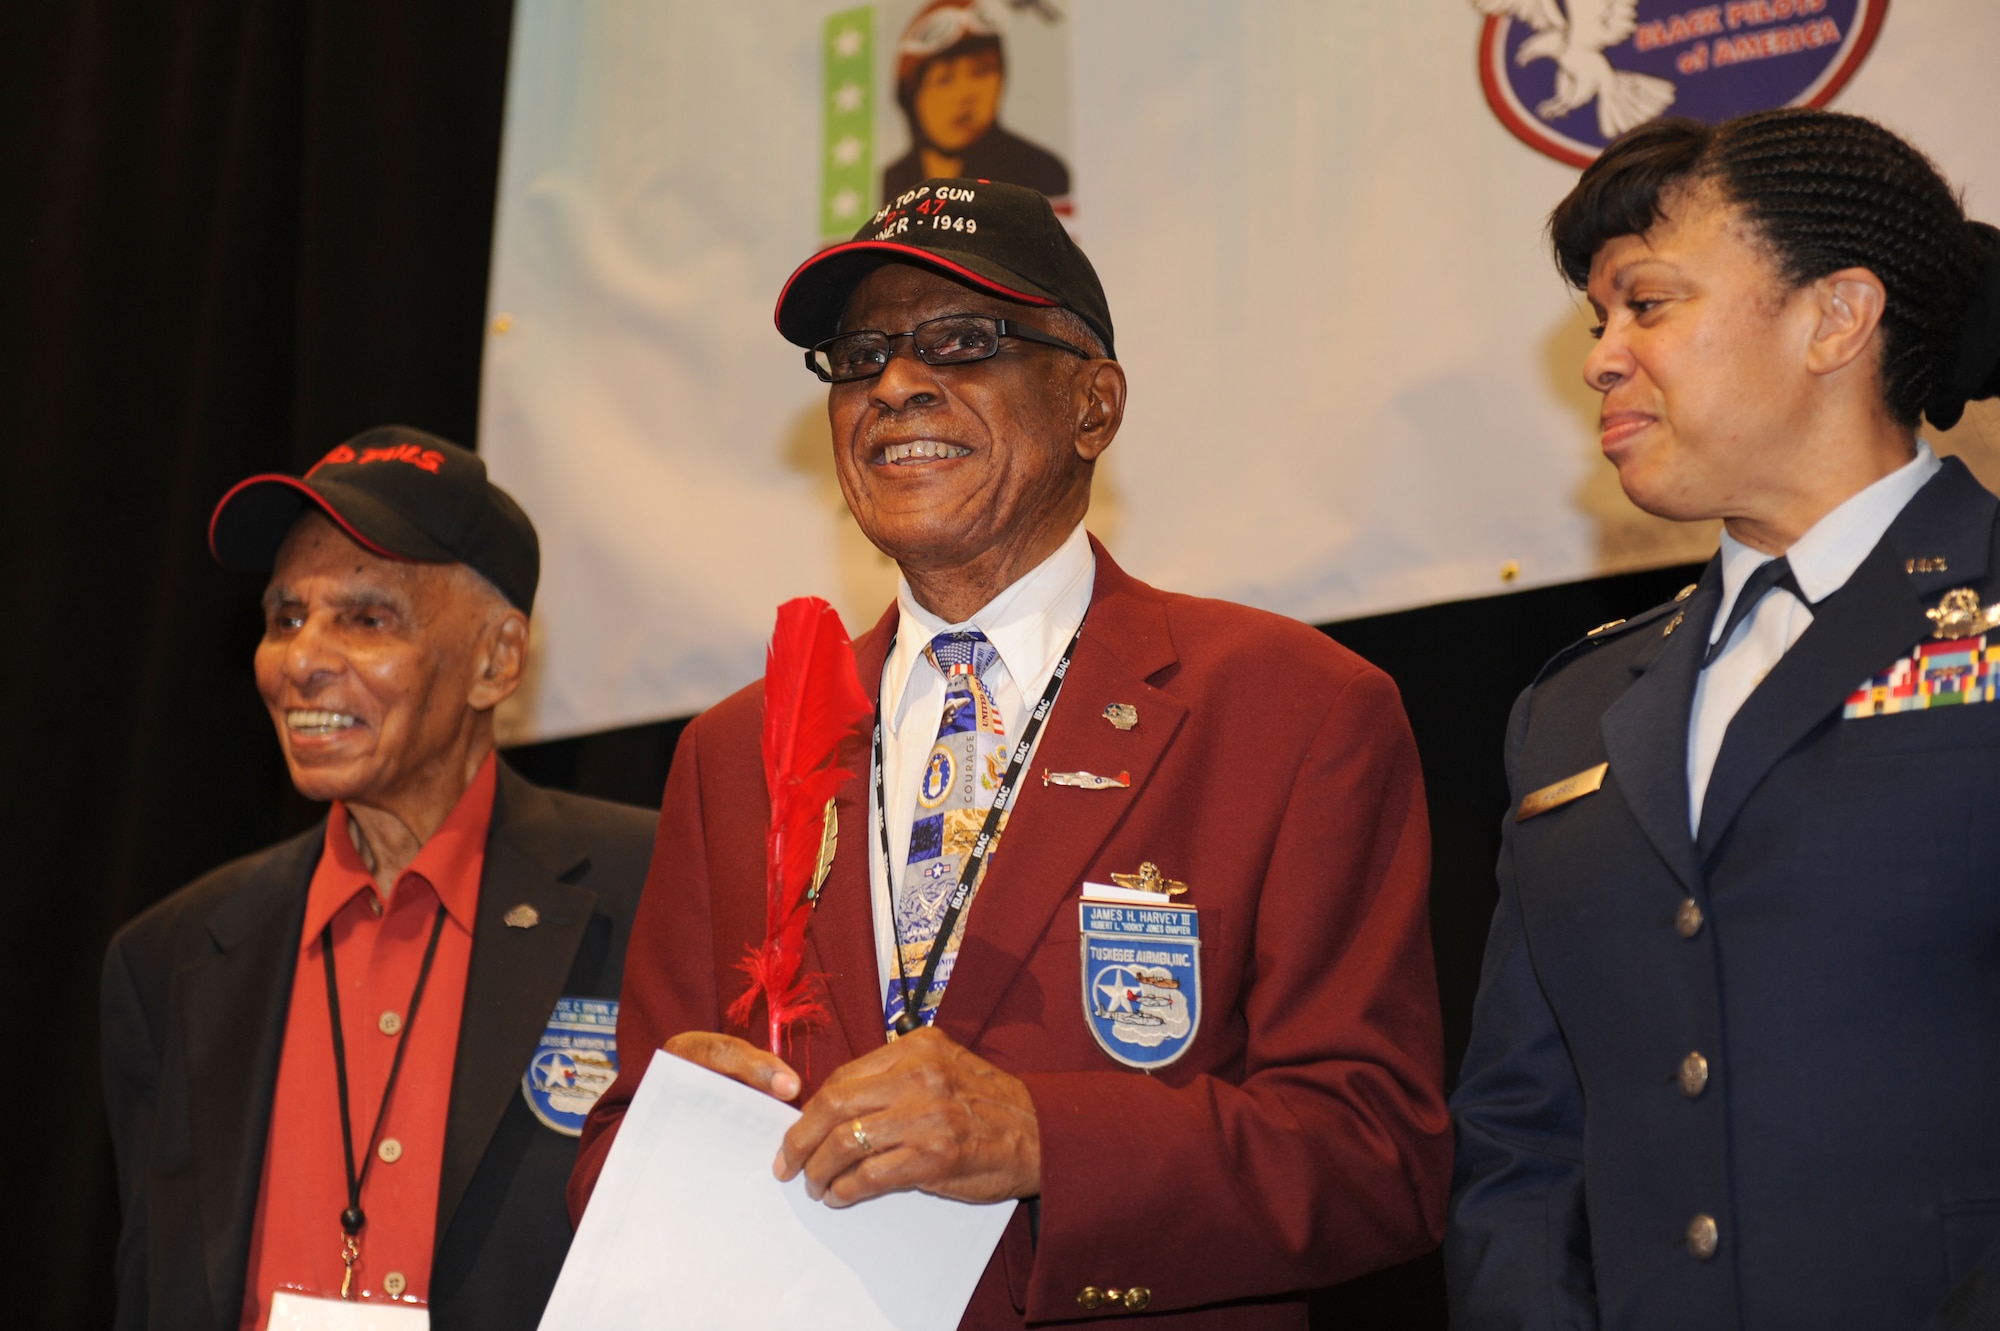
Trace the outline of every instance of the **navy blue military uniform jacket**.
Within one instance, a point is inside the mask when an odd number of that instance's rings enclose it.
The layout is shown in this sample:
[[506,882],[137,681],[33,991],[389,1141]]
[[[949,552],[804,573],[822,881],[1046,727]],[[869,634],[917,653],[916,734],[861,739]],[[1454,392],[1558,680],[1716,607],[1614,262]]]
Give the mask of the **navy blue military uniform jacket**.
[[[324,821],[298,837],[219,868],[160,902],[119,931],[105,958],[102,1011],[105,1096],[125,1216],[117,1257],[118,1327],[232,1330],[238,1325],[265,1149],[307,894],[324,842]],[[536,1121],[522,1092],[523,1077],[559,996],[617,997],[630,927],[652,845],[655,817],[647,811],[534,787],[500,762],[448,1108],[429,1313],[437,1330],[530,1331],[539,1320],[572,1237],[563,1196],[577,1143]],[[540,917],[532,928],[508,927],[505,914],[523,902]]]
[[1846,718],[1849,695],[1932,635],[1927,611],[1953,588],[2000,600],[2000,503],[1949,459],[1734,716],[1707,788],[1698,836],[1690,834],[1686,748],[1692,699],[1722,583],[1715,561],[1683,599],[1596,634],[1557,658],[1516,704],[1505,749],[1513,801],[1605,762],[1602,788],[1505,827],[1497,907],[1455,1109],[1459,1145],[1446,1256],[1455,1328],[1805,1328],[1923,1328],[2000,1232],[2000,701]]

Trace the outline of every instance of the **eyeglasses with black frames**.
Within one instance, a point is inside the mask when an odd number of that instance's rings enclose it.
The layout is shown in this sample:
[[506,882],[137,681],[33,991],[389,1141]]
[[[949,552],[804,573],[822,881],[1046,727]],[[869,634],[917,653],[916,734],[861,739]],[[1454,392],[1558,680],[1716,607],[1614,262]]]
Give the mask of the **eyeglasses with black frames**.
[[1013,338],[1055,347],[1089,360],[1094,354],[1045,333],[1004,319],[968,314],[945,316],[925,321],[909,332],[891,334],[873,330],[844,333],[822,341],[804,353],[805,365],[824,382],[840,384],[878,377],[888,367],[893,339],[911,337],[916,355],[927,365],[961,365],[994,357],[1002,338]]

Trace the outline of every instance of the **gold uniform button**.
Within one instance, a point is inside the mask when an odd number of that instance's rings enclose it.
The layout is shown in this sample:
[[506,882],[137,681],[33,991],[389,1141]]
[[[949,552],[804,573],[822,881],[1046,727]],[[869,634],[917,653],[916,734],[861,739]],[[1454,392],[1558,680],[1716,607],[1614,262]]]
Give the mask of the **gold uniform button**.
[[380,1160],[386,1164],[392,1164],[396,1162],[402,1157],[403,1149],[398,1139],[391,1137],[382,1140],[378,1146],[377,1153]]
[[403,1020],[398,1012],[392,1011],[384,1011],[378,1019],[378,1028],[384,1035],[391,1036],[397,1035],[403,1027]]
[[1693,897],[1683,899],[1675,918],[1675,928],[1680,937],[1691,940],[1700,930],[1704,922],[1704,914]]
[[1674,596],[1673,600],[1677,603],[1685,601],[1697,588],[1697,584],[1689,584],[1685,586]]
[[1708,1214],[1697,1214],[1689,1223],[1686,1233],[1686,1243],[1689,1253],[1699,1260],[1708,1260],[1716,1253],[1719,1242],[1719,1234],[1716,1221]]
[[1705,1057],[1698,1052],[1690,1052],[1681,1062],[1678,1072],[1678,1081],[1680,1089],[1685,1096],[1691,1099],[1699,1096],[1705,1088],[1709,1075],[1709,1065]]
[[385,1274],[382,1285],[384,1292],[392,1298],[400,1297],[407,1288],[407,1281],[402,1272],[392,1271]]
[[1094,1286],[1087,1286],[1077,1295],[1077,1303],[1086,1310],[1095,1310],[1102,1306],[1105,1300],[1105,1292]]
[[1123,1303],[1126,1309],[1132,1311],[1141,1311],[1148,1307],[1150,1300],[1150,1290],[1145,1287],[1132,1287],[1125,1292]]

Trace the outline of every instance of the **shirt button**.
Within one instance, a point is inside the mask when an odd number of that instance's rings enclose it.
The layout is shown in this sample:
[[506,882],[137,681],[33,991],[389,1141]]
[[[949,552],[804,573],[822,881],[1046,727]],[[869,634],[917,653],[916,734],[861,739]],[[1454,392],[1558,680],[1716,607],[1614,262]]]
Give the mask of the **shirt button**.
[[396,1271],[390,1271],[384,1276],[382,1284],[384,1292],[393,1298],[401,1297],[407,1287],[407,1281],[403,1273]]
[[1133,1311],[1142,1311],[1150,1304],[1150,1290],[1146,1287],[1132,1287],[1126,1291],[1123,1302],[1126,1309]]
[[1691,1099],[1699,1096],[1705,1088],[1709,1074],[1709,1065],[1705,1057],[1698,1052],[1691,1052],[1681,1062],[1678,1072],[1678,1083],[1683,1094]]
[[377,1155],[386,1164],[392,1164],[396,1162],[402,1157],[403,1149],[398,1139],[391,1137],[383,1139],[377,1147]]
[[1696,901],[1691,897],[1683,900],[1676,914],[1675,927],[1679,936],[1685,939],[1692,939],[1700,930],[1704,922],[1704,915]]
[[399,1013],[392,1011],[384,1011],[378,1019],[378,1029],[387,1036],[395,1036],[400,1032],[403,1026],[403,1021]]
[[1707,1260],[1716,1253],[1719,1242],[1719,1233],[1716,1221],[1708,1214],[1697,1214],[1689,1223],[1686,1233],[1686,1243],[1689,1253],[1699,1260]]
[[1104,1292],[1095,1286],[1086,1286],[1078,1294],[1077,1301],[1081,1307],[1087,1310],[1094,1310],[1102,1306],[1105,1300]]

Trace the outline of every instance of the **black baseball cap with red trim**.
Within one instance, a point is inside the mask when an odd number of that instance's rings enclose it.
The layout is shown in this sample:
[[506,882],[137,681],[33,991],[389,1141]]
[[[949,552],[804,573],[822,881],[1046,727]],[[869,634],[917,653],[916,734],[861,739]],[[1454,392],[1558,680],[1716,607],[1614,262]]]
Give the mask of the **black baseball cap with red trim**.
[[425,431],[394,425],[373,428],[335,447],[301,477],[278,473],[255,475],[232,487],[215,507],[208,530],[211,553],[224,567],[269,571],[292,524],[310,505],[319,509],[357,543],[383,557],[418,562],[461,562],[488,579],[518,610],[530,612],[539,577],[539,543],[533,524],[513,498],[489,480],[484,462],[476,454]]
[[1078,315],[1102,338],[1108,355],[1115,355],[1112,323],[1103,289],[1090,262],[1065,230],[1045,196],[1030,188],[976,179],[936,178],[923,181],[888,202],[847,242],[828,247],[806,261],[788,279],[774,312],[778,330],[789,342],[808,348],[835,334],[848,297],[867,275],[887,263],[910,263],[932,269],[976,289],[1029,305],[1066,307]]

